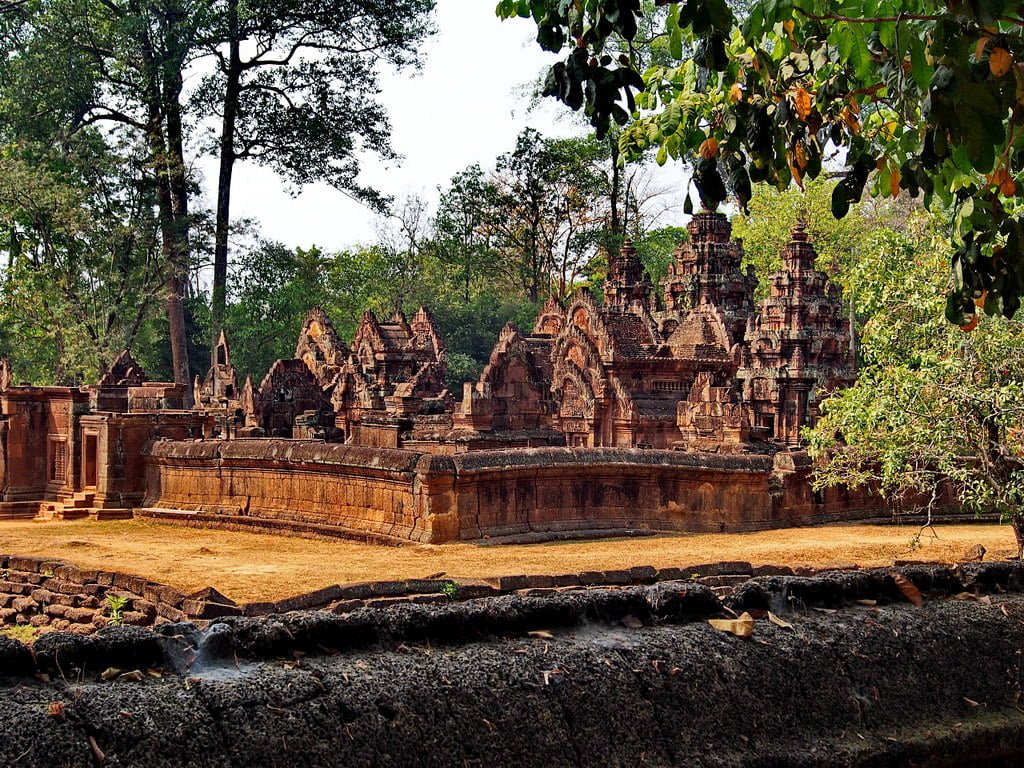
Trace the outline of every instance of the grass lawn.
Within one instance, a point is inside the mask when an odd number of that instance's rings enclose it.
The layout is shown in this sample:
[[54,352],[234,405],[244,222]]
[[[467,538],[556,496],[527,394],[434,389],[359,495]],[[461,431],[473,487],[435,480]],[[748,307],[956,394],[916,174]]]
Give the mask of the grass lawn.
[[313,540],[246,533],[194,529],[141,521],[94,522],[90,521],[58,522],[0,521],[0,554],[56,557],[85,567],[134,573],[190,592],[210,584],[239,603],[279,599],[337,583],[422,577],[442,572],[453,579],[518,574],[549,574],[630,567],[634,565],[683,566],[722,560],[745,560],[753,563],[819,567],[855,563],[864,567],[891,565],[894,559],[918,559],[954,562],[973,544],[985,545],[989,559],[1015,555],[1014,540],[1010,527],[982,524],[936,526],[937,539],[925,531],[916,550],[911,545],[917,526],[845,524],[738,534],[682,534],[586,541],[496,546],[461,544],[388,547],[341,540]]

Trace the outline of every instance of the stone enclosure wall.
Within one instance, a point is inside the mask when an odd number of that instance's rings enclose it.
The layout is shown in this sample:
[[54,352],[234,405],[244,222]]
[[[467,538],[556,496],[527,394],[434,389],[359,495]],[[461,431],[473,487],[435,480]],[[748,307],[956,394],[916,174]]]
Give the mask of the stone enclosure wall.
[[[23,625],[60,630],[86,635],[111,624],[146,626],[186,620],[209,619],[238,612],[235,604],[210,588],[189,596],[174,588],[133,575],[78,567],[64,561],[51,559],[0,555],[0,625]],[[116,603],[109,598],[122,598],[119,616],[114,610]]]
[[417,541],[433,543],[503,537],[554,537],[565,534],[635,531],[747,531],[834,519],[865,517],[887,512],[878,498],[842,490],[813,494],[809,482],[809,463],[799,453],[764,456],[701,454],[657,450],[540,448],[440,456],[410,451],[299,441],[157,441],[147,455],[147,495],[139,515],[202,525],[282,531],[320,535],[346,535],[383,541]]

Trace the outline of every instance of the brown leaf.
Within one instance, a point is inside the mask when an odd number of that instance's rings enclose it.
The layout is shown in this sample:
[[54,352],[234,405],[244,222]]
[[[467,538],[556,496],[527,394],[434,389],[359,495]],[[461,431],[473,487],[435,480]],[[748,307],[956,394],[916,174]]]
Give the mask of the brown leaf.
[[93,755],[95,764],[101,766],[105,763],[106,756],[102,749],[99,746],[94,737],[90,735],[88,738],[88,744]]
[[922,606],[924,601],[920,591],[911,581],[901,574],[897,572],[893,572],[892,577],[898,589],[906,600],[918,607]]
[[537,639],[542,639],[549,640],[554,639],[554,635],[550,631],[544,630],[534,630],[527,632],[528,636]]
[[794,34],[795,23],[792,19],[788,19],[783,22],[783,28],[787,35],[791,43],[795,47],[797,47],[797,43],[795,39]]
[[65,704],[60,701],[54,701],[49,704],[47,712],[48,716],[60,719],[64,717]]
[[890,190],[893,198],[899,197],[901,176],[898,168],[894,168],[890,176]]
[[806,120],[812,110],[812,101],[810,93],[801,86],[797,86],[794,92],[794,104],[798,115],[801,120]]
[[779,627],[793,630],[795,629],[794,625],[770,612],[767,614],[769,621]]
[[109,681],[117,677],[122,674],[122,670],[114,667],[109,667],[101,673],[100,678],[104,681]]
[[977,42],[974,53],[975,61],[980,62],[988,44],[992,38],[987,35],[983,35]]
[[745,612],[736,619],[714,619],[708,620],[709,625],[718,630],[730,633],[737,637],[746,638],[752,636],[754,627],[754,620],[749,613]]
[[958,326],[961,331],[968,333],[972,331],[978,326],[979,322],[979,316],[975,313],[968,322],[964,325]]
[[641,628],[644,626],[643,622],[631,614],[628,614],[622,617],[621,622],[626,628],[635,629]]
[[711,160],[717,155],[719,145],[717,139],[711,137],[702,142],[699,148],[699,155],[705,160]]
[[1013,64],[1013,55],[1003,47],[995,47],[991,52],[989,58],[989,68],[994,77],[1001,77],[1009,71]]
[[840,114],[840,117],[852,134],[858,134],[860,131],[860,124],[855,112],[849,107],[844,107]]

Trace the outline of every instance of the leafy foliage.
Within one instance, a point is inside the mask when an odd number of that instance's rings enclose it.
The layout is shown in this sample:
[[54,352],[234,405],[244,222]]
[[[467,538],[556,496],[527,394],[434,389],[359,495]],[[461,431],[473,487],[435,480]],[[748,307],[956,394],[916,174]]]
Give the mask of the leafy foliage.
[[862,294],[862,309],[872,315],[862,330],[862,365],[856,385],[831,396],[823,405],[824,416],[809,436],[811,452],[823,461],[817,472],[818,485],[872,483],[896,499],[912,493],[929,505],[946,489],[950,489],[964,507],[983,512],[998,511],[1013,524],[1020,546],[1024,541],[1024,365],[1024,348],[1020,343],[1024,329],[1022,321],[996,317],[983,319],[978,333],[966,334],[941,318],[945,287],[938,268],[948,244],[893,234],[888,245],[860,264],[875,290]]
[[[767,295],[766,276],[781,268],[781,254],[795,226],[802,223],[811,237],[818,256],[817,266],[828,273],[831,279],[843,288],[845,298],[855,306],[862,320],[882,309],[867,298],[877,292],[877,286],[888,278],[887,274],[872,275],[870,269],[888,269],[892,265],[877,258],[880,251],[905,253],[910,259],[915,249],[933,247],[942,225],[940,217],[927,212],[904,196],[897,199],[869,199],[852,206],[849,214],[842,219],[835,219],[830,212],[830,200],[837,181],[820,178],[807,181],[803,190],[792,187],[782,191],[764,185],[754,192],[747,214],[733,217],[733,236],[743,241],[745,264],[753,266],[759,278],[758,299]],[[934,279],[943,279],[941,269]]]
[[0,340],[0,354],[11,355],[17,367],[19,379],[38,383],[94,381],[123,347],[133,346],[145,321],[152,315],[167,274],[159,250],[158,227],[153,210],[153,188],[137,157],[122,158],[111,152],[100,135],[90,132],[80,134],[61,151],[29,143],[0,152],[0,228],[7,237],[0,247],[6,258],[0,273],[0,324],[7,332]]
[[972,2],[767,0],[738,4],[717,0],[659,1],[668,8],[663,29],[673,60],[639,71],[639,57],[605,54],[609,41],[636,39],[639,0],[531,1],[502,0],[496,8],[500,17],[532,17],[538,28],[538,43],[549,51],[569,50],[568,58],[552,67],[550,93],[574,109],[584,108],[600,136],[613,121],[625,126],[619,144],[626,159],[656,147],[659,160],[693,158],[694,178],[702,203],[714,209],[731,191],[745,207],[755,181],[782,188],[818,177],[830,152],[845,158],[846,171],[832,193],[832,212],[841,219],[868,189],[874,196],[922,195],[927,206],[938,200],[949,213],[955,234],[952,250],[953,283],[943,312],[952,323],[972,327],[977,311],[1013,318],[1024,292],[1024,219],[1019,212],[1019,180],[1024,167],[1024,20],[1017,5],[994,0]]

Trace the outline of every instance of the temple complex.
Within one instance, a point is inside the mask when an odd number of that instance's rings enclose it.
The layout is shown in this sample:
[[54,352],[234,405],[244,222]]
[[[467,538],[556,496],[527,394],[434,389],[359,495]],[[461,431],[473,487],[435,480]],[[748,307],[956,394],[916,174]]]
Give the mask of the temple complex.
[[[240,381],[222,332],[206,376],[193,382],[194,410],[183,410],[183,386],[151,381],[127,350],[93,388],[14,386],[9,362],[0,359],[0,516],[123,517],[138,508],[178,504],[208,478],[232,476],[196,494],[196,505],[238,518],[267,492],[256,480],[301,458],[302,468],[324,479],[294,487],[285,497],[272,493],[273,515],[310,525],[365,530],[379,517],[383,535],[434,541],[521,529],[524,515],[541,515],[545,525],[570,529],[594,524],[593,515],[611,514],[646,526],[693,529],[679,514],[697,514],[711,528],[719,524],[709,510],[730,508],[744,526],[777,524],[784,518],[825,514],[810,494],[800,430],[816,422],[823,398],[855,380],[850,330],[838,289],[815,266],[815,252],[802,226],[795,230],[782,255],[782,270],[768,277],[769,297],[756,303],[754,274],[741,268],[743,253],[724,214],[703,212],[693,217],[660,286],[654,286],[630,242],[611,256],[601,296],[582,288],[563,303],[550,299],[528,333],[510,324],[503,328],[482,374],[454,397],[446,388],[446,347],[428,309],[383,320],[366,311],[350,344],[341,339],[323,309],[308,311],[292,358],[276,361],[258,385]],[[544,499],[537,468],[515,481],[514,498],[481,480],[458,495],[471,467],[507,467],[519,449],[539,449],[553,489]],[[741,515],[728,491],[746,469],[708,480],[714,454],[757,457],[765,480]],[[382,467],[408,461],[432,479],[413,483],[422,490],[400,499],[395,490],[361,496],[370,483],[405,484],[412,469],[381,480]],[[646,495],[617,486],[625,466],[636,484],[661,478],[656,512],[631,509]],[[414,458],[477,455],[493,457],[451,464],[421,464]],[[597,473],[589,491],[570,489],[567,473]],[[436,506],[447,511],[416,517],[409,510]],[[609,512],[587,512],[591,503],[602,508],[623,494]],[[584,469],[575,465],[584,449],[592,451]],[[665,483],[678,488],[688,499],[673,499]],[[828,515],[843,511],[843,501],[831,500]],[[654,457],[669,452],[691,455],[693,459]],[[606,460],[620,468],[603,475]],[[599,500],[588,492],[607,485]]]
[[815,424],[821,399],[856,378],[848,325],[838,290],[814,265],[816,255],[802,227],[797,228],[783,254],[783,270],[770,276],[770,297],[755,306],[756,278],[741,270],[742,246],[730,240],[731,227],[723,214],[700,213],[689,224],[690,241],[679,245],[664,281],[659,302],[634,248],[628,242],[610,262],[602,303],[585,289],[574,294],[564,307],[552,301],[544,308],[530,337],[509,326],[503,332],[480,381],[466,386],[461,408],[453,415],[455,450],[481,442],[482,436],[527,428],[556,444],[584,447],[630,447],[729,452],[769,451],[800,444],[800,428]]

